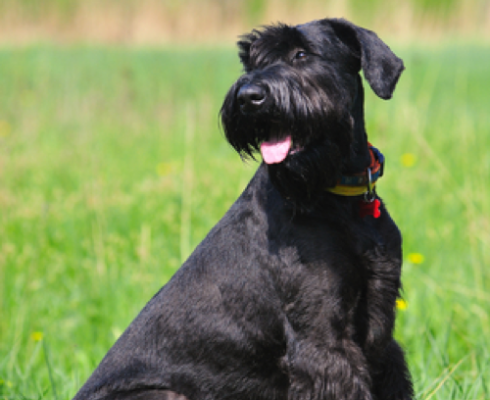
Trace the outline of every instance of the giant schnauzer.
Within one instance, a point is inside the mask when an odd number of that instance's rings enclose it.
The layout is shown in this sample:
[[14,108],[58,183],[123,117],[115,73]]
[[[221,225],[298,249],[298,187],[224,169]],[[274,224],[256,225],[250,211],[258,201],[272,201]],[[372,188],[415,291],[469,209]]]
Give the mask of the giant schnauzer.
[[175,275],[145,307],[112,348],[74,399],[79,400],[139,399],[162,400],[406,400],[413,398],[412,386],[402,350],[393,338],[395,303],[401,287],[401,235],[375,191],[375,182],[383,173],[383,155],[368,142],[364,126],[363,89],[360,70],[375,93],[384,100],[391,97],[404,65],[374,33],[341,19],[324,19],[297,26],[275,25],[252,31],[237,43],[245,72],[228,92],[220,113],[228,142],[245,158],[261,154],[263,161],[248,187]]

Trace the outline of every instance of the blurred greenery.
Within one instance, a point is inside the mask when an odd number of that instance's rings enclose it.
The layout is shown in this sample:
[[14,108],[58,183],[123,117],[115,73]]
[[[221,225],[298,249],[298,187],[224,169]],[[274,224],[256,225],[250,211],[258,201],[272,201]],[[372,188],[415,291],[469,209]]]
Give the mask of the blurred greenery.
[[[241,71],[235,51],[212,49],[129,49],[89,46],[32,46],[0,50],[0,310],[0,399],[36,399],[72,397],[122,331],[157,290],[163,285],[242,191],[257,165],[243,163],[226,143],[219,128],[218,111],[226,91]],[[366,122],[371,141],[385,153],[387,160],[386,176],[379,182],[379,191],[404,234],[404,302],[400,303],[396,334],[406,350],[419,399],[489,399],[490,378],[490,274],[487,267],[490,262],[490,121],[488,117],[490,55],[489,46],[468,43],[458,46],[393,46],[396,53],[404,59],[406,66],[393,100],[385,103],[367,90]]]

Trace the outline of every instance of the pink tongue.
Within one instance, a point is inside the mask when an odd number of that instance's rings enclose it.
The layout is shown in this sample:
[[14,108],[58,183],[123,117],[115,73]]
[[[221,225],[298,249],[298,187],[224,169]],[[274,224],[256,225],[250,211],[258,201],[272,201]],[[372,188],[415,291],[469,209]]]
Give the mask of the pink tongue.
[[282,162],[286,157],[291,147],[291,136],[287,136],[286,138],[276,141],[264,142],[260,145],[261,152],[264,162],[268,164],[273,164]]

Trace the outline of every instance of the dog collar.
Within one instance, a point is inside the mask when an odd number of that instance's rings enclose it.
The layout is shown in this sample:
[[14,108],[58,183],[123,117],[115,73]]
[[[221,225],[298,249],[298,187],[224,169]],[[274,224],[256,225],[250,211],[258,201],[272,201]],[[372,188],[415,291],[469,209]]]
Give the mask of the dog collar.
[[369,143],[368,146],[371,158],[371,162],[369,166],[366,170],[360,173],[346,176],[342,176],[335,187],[326,189],[331,193],[342,196],[365,196],[359,203],[360,209],[360,216],[363,217],[370,215],[377,219],[381,214],[379,209],[381,202],[375,198],[374,188],[377,181],[384,173],[384,155],[376,148]]
[[369,143],[368,146],[371,158],[371,162],[364,172],[351,175],[342,176],[335,187],[331,188],[327,188],[328,191],[335,194],[343,196],[355,196],[364,195],[369,196],[373,195],[373,190],[377,181],[384,174],[384,156],[380,151]]

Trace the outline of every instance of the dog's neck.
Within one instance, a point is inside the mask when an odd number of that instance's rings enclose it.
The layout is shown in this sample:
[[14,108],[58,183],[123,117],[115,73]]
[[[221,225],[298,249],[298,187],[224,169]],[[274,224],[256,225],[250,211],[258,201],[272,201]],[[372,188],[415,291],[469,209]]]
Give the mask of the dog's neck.
[[366,168],[370,165],[371,157],[368,148],[368,143],[364,119],[364,92],[361,77],[358,76],[356,99],[351,110],[351,115],[354,121],[353,134],[352,156],[349,161],[343,167],[342,173],[346,175],[358,173],[366,170]]

